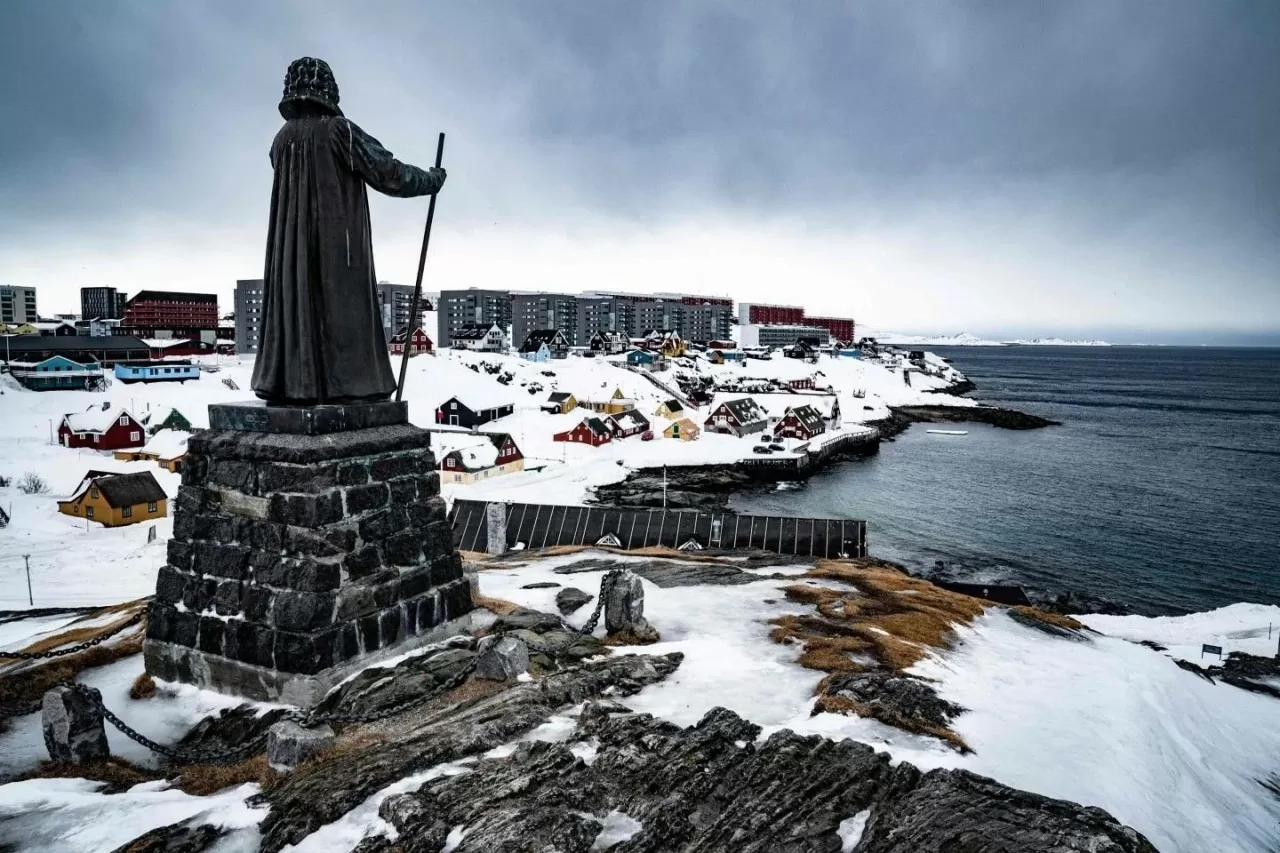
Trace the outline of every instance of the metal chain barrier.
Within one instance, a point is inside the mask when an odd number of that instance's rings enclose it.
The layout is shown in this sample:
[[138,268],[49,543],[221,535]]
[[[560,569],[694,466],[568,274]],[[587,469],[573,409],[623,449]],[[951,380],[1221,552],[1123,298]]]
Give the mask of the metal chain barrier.
[[139,610],[134,616],[110,630],[91,639],[67,648],[38,652],[18,652],[0,651],[0,659],[27,660],[40,660],[57,658],[81,652],[98,645],[128,628],[141,622],[145,611]]

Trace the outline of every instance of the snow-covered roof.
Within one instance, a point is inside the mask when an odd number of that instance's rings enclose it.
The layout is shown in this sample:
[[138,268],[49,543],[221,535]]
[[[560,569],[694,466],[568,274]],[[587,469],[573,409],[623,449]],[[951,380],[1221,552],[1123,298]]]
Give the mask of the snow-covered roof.
[[803,405],[788,409],[788,413],[795,416],[806,429],[812,432],[823,429],[823,417],[821,413],[811,405]]
[[450,337],[454,340],[479,340],[484,338],[492,331],[500,328],[495,324],[476,324],[465,324],[457,330],[451,333]]
[[514,393],[506,388],[496,383],[482,379],[474,383],[464,391],[455,395],[458,401],[474,412],[505,406],[514,406]]
[[196,345],[194,341],[184,338],[171,338],[167,339],[149,338],[142,338],[141,342],[152,348],[164,349],[179,346],[191,346]]
[[154,434],[142,449],[143,453],[154,454],[161,459],[171,459],[181,456],[186,453],[188,440],[190,436],[188,432],[170,429],[163,429]]
[[633,409],[611,416],[611,418],[622,430],[641,429],[646,429],[649,425],[649,420],[642,415],[636,410]]
[[837,403],[837,395],[829,394],[774,394],[766,393],[759,396],[758,401],[766,409],[770,416],[779,417],[783,416],[787,409],[803,406],[812,406],[823,418],[830,418]]
[[446,456],[456,453],[466,470],[478,470],[495,466],[498,455],[498,448],[491,439],[475,435],[461,434],[435,433],[432,439],[437,458],[442,461]]
[[64,421],[70,430],[77,433],[98,432],[105,432],[120,416],[130,414],[121,407],[110,407],[94,406],[84,412],[65,414]]
[[767,414],[763,407],[752,397],[740,397],[735,399],[721,400],[717,410],[723,405],[739,424],[744,425],[767,419]]

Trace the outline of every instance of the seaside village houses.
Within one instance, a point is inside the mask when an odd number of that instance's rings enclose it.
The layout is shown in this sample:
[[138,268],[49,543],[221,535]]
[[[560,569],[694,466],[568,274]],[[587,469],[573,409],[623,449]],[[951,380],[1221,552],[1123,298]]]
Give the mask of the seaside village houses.
[[574,409],[578,407],[578,402],[574,394],[567,392],[551,392],[548,397],[547,401],[540,406],[541,411],[551,414],[566,414]]
[[89,408],[86,412],[65,414],[57,430],[59,443],[68,448],[86,448],[105,451],[144,446],[146,442],[146,428],[128,412],[122,408],[103,403]]
[[57,504],[59,512],[70,516],[84,518],[108,527],[125,526],[167,516],[167,495],[150,471],[125,474],[116,474],[98,471],[88,471],[73,495]]
[[788,408],[774,429],[774,437],[785,437],[807,441],[827,431],[827,423],[817,409],[810,405],[802,405]]

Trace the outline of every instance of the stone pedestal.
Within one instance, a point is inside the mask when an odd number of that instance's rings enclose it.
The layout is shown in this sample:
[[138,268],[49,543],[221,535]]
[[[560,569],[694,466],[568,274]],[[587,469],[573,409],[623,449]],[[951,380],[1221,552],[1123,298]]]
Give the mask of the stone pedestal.
[[174,531],[150,610],[144,654],[148,673],[161,680],[183,682],[259,700],[275,700],[310,708],[347,675],[376,661],[465,629],[472,595],[453,544],[427,432],[408,424],[406,403],[385,403],[280,408],[258,403],[210,406],[210,429],[191,436],[183,463],[183,481],[174,505]]

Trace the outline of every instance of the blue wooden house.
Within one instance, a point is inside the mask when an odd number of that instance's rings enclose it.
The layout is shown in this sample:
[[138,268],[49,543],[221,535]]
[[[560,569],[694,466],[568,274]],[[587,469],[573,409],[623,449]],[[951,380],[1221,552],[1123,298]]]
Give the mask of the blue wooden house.
[[626,355],[626,360],[629,365],[644,367],[651,367],[662,357],[657,353],[652,351],[636,349],[629,351]]
[[187,362],[118,362],[114,368],[115,378],[124,383],[149,383],[174,381],[181,382],[200,379],[200,370],[198,366]]
[[40,361],[34,362],[13,361],[9,363],[10,374],[26,388],[37,391],[56,390],[91,390],[102,382],[103,372],[101,365],[96,362],[79,362],[62,355],[55,355]]

